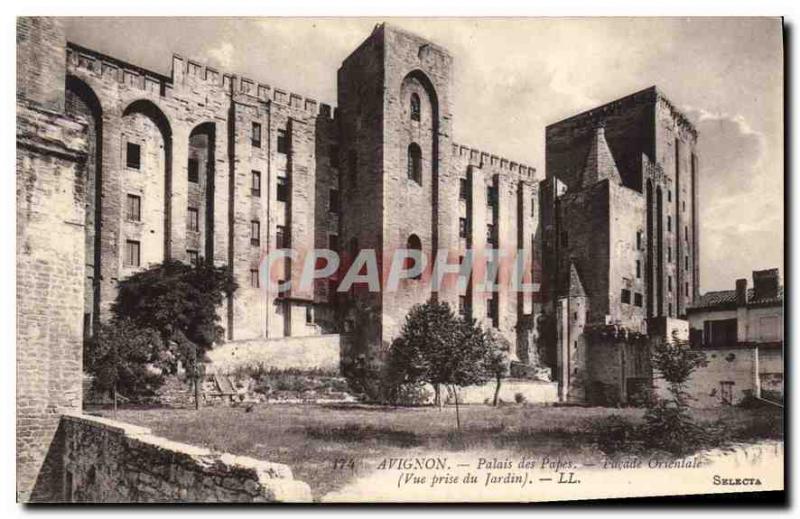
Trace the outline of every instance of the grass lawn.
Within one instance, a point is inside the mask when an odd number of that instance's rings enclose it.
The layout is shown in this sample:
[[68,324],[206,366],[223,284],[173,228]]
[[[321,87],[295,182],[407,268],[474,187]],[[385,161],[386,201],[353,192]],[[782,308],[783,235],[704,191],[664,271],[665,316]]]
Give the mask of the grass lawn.
[[[302,405],[261,405],[248,412],[241,408],[217,407],[197,411],[171,409],[119,410],[116,420],[149,427],[157,434],[173,440],[289,465],[296,478],[308,482],[316,499],[373,469],[383,458],[422,456],[456,451],[488,456],[511,451],[520,455],[568,455],[577,460],[599,460],[603,457],[582,432],[588,420],[616,414],[637,421],[644,414],[642,409],[623,409],[525,406],[466,406],[461,408],[462,436],[455,434],[455,409],[370,407],[366,406]],[[711,422],[721,419],[733,427],[739,440],[753,440],[767,436],[781,418],[780,409],[744,409],[731,407],[691,411],[697,420]],[[354,463],[338,469],[333,462],[344,459]],[[100,414],[111,416],[111,411],[103,410]]]

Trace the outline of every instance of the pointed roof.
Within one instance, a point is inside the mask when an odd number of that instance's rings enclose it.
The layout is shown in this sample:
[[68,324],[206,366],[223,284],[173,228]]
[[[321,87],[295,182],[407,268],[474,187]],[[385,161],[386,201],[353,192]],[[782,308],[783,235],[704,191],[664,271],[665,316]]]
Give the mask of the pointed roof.
[[596,127],[587,157],[583,168],[581,188],[586,188],[606,179],[618,184],[623,184],[614,159],[605,137],[604,127]]
[[571,297],[585,297],[586,295],[582,282],[577,270],[576,264],[572,260],[570,263],[570,271],[569,278],[568,295]]

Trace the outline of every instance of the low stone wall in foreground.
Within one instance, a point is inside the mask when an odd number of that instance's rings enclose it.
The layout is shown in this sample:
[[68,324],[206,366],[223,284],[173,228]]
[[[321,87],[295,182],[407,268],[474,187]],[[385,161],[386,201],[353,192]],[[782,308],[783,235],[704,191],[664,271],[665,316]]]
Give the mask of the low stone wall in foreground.
[[307,484],[293,479],[291,469],[286,465],[262,461],[247,457],[216,453],[207,449],[176,442],[152,435],[150,429],[98,417],[74,414],[64,416],[62,420],[65,442],[64,465],[64,500],[74,502],[122,503],[135,502],[311,502],[311,493]]

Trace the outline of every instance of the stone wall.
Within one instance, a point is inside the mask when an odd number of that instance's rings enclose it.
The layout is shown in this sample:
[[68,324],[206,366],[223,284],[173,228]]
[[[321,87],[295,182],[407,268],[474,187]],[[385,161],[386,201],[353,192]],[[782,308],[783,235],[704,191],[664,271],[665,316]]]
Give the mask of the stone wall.
[[729,404],[735,405],[742,401],[746,396],[757,396],[758,366],[758,350],[753,347],[734,347],[729,348],[709,349],[705,350],[707,366],[699,369],[695,372],[687,385],[687,392],[695,399],[690,404],[697,407],[712,407]]
[[328,335],[240,341],[228,342],[208,352],[207,356],[211,362],[207,369],[207,373],[227,374],[244,367],[256,367],[262,364],[264,368],[287,369],[318,369],[334,372],[339,372],[341,340],[339,335]]
[[[540,404],[551,404],[559,401],[557,382],[536,381],[521,379],[506,378],[502,380],[499,399],[507,403],[513,403],[519,398],[522,402]],[[472,404],[492,403],[496,389],[496,384],[493,380],[485,384],[458,388],[459,403]]]
[[63,416],[61,427],[65,444],[64,453],[63,502],[117,503],[137,502],[156,503],[189,502],[305,502],[312,500],[308,484],[293,479],[291,470],[288,466],[235,455],[217,453],[206,449],[172,441],[152,435],[149,429],[102,418],[75,414]]

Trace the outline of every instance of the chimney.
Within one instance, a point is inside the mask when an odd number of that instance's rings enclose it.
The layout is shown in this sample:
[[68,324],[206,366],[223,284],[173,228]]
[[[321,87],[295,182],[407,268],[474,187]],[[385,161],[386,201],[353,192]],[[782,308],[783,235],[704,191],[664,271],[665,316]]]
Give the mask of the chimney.
[[779,280],[779,271],[776,267],[775,269],[770,269],[758,271],[753,271],[752,275],[754,286],[754,299],[766,299],[775,298],[778,296]]
[[747,279],[742,279],[736,280],[736,303],[738,307],[746,306],[747,302]]

